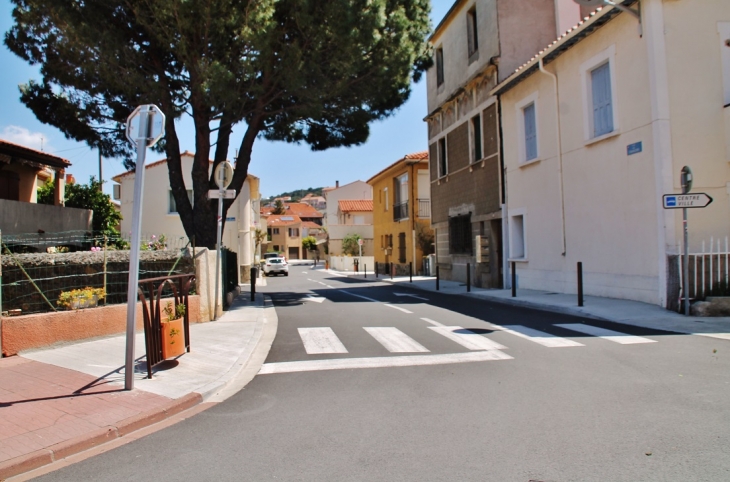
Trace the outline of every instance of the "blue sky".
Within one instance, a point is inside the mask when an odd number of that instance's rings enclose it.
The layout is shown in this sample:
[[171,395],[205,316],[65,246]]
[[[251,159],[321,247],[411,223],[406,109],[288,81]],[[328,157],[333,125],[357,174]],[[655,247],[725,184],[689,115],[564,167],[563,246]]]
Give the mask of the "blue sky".
[[[422,120],[427,113],[425,78],[412,88],[411,98],[391,117],[371,125],[371,136],[365,144],[358,147],[333,149],[322,152],[313,152],[305,145],[295,145],[258,139],[254,145],[249,172],[261,178],[262,195],[269,196],[296,189],[334,185],[336,180],[344,184],[360,179],[365,180],[406,154],[427,149],[427,126]],[[41,123],[19,100],[18,85],[40,77],[37,67],[30,66],[12,53],[2,44],[0,48],[0,111],[0,138],[45,151],[68,159],[73,164],[69,171],[78,181],[86,183],[91,175],[98,177],[98,154],[84,144],[68,140],[58,129]],[[182,150],[194,150],[194,132],[190,122],[181,121],[178,130]],[[0,32],[5,33],[12,25],[12,3],[8,0],[0,0]],[[432,0],[432,24],[436,26],[452,4],[454,0]],[[103,159],[104,179],[124,171],[121,161],[114,159]],[[235,146],[239,144],[246,126],[238,126],[233,133],[229,158],[233,159]],[[148,152],[147,163],[162,158],[159,154]],[[106,182],[104,191],[111,193],[111,182]]]

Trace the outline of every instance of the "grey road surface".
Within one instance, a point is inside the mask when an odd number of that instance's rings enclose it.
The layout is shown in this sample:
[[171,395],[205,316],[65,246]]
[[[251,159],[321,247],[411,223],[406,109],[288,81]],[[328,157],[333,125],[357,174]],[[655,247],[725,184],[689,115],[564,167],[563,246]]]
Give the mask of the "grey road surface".
[[292,268],[289,277],[270,278],[263,291],[273,298],[279,319],[279,331],[263,370],[242,392],[190,419],[109,452],[44,476],[38,480],[111,481],[133,480],[324,481],[730,481],[730,341],[656,331],[495,304],[465,297],[426,293],[369,280],[351,280],[304,266]]

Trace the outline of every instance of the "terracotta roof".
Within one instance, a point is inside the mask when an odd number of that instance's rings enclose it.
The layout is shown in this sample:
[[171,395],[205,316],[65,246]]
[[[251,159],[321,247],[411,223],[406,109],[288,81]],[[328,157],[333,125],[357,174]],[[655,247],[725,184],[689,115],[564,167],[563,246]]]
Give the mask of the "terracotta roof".
[[[305,218],[323,218],[323,214],[318,211],[311,206],[305,203],[284,203],[286,210],[286,215],[293,215]],[[272,206],[261,207],[261,215],[270,215],[275,208]]]
[[318,229],[322,229],[323,227],[311,221],[303,221],[302,223],[302,227],[307,228]]
[[339,200],[338,203],[340,211],[345,212],[360,212],[373,211],[373,200]]
[[267,226],[270,227],[284,226],[296,224],[300,224],[302,221],[298,216],[292,215],[272,215],[267,218]]
[[72,164],[66,159],[41,151],[33,149],[14,143],[0,139],[0,152],[12,156],[21,158],[25,160],[35,162],[52,167],[61,168],[67,168]]
[[406,161],[413,161],[411,160],[421,161],[425,160],[428,161],[429,157],[428,151],[419,151],[419,152],[408,154],[383,169],[373,176],[367,181],[369,184],[384,173],[389,170],[395,167],[400,163],[413,164]]

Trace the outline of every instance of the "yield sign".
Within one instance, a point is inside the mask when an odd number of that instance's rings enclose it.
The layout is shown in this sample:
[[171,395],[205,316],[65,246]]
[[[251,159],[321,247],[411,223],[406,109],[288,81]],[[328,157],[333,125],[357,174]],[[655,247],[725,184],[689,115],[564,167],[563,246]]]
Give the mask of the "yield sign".
[[693,193],[691,194],[667,194],[663,196],[663,205],[664,209],[696,208],[703,208],[709,205],[714,199],[705,193]]

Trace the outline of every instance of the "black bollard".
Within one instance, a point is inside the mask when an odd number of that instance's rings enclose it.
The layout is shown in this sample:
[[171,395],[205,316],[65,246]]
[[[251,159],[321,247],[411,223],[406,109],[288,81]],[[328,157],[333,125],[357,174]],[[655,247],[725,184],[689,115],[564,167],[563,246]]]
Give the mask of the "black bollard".
[[412,262],[409,262],[409,282],[412,283]]
[[471,282],[470,267],[470,263],[467,263],[466,267],[467,279],[466,284],[467,288],[467,292],[470,292],[471,290]]
[[439,275],[439,267],[437,264],[436,269],[436,290],[438,291],[440,290]]
[[251,302],[255,301],[256,286],[257,268],[253,267],[250,269],[251,287]]
[[390,271],[390,275],[392,281],[393,278],[393,273],[394,267],[392,261],[389,265]]
[[378,262],[375,262],[375,277],[377,280],[378,276]]
[[364,263],[363,267],[364,265],[364,271],[363,269],[364,274],[364,278],[367,278],[367,267]]
[[583,275],[582,262],[577,262],[577,272],[578,294],[578,306],[581,307],[584,305],[583,294]]
[[512,298],[516,297],[516,264],[517,263],[513,262],[511,264],[512,268],[511,273],[512,285],[511,290],[512,288]]

